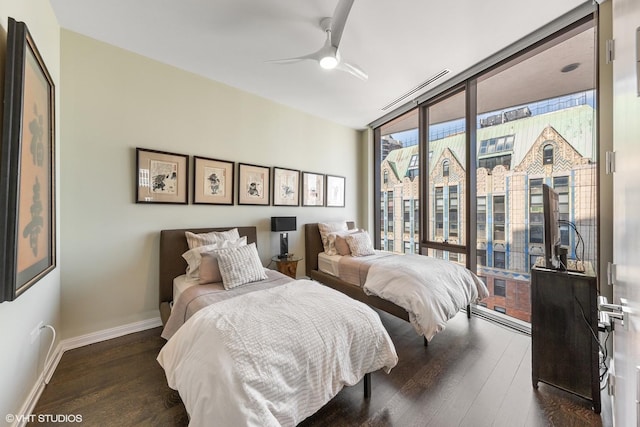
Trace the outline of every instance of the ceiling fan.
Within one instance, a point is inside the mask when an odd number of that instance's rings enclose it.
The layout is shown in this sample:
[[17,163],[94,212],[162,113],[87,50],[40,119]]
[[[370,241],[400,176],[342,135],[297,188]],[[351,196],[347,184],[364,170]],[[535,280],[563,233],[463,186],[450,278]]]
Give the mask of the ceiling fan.
[[324,45],[317,51],[303,56],[291,58],[271,60],[266,62],[285,64],[286,63],[293,63],[305,60],[313,60],[317,61],[323,69],[336,69],[347,72],[363,80],[367,80],[368,76],[364,71],[357,66],[343,61],[339,51],[339,45],[349,13],[355,0],[339,0],[334,12],[333,17],[328,17],[321,19],[320,26],[326,34],[326,40]]

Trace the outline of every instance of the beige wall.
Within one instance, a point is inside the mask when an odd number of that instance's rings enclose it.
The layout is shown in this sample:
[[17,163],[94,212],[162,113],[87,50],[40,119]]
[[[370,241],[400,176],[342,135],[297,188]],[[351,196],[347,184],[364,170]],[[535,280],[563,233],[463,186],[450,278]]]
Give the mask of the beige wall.
[[[303,254],[303,223],[342,218],[360,219],[358,200],[360,158],[363,139],[359,132],[303,113],[63,29],[61,38],[62,114],[61,207],[62,258],[65,268],[61,271],[63,339],[157,317],[158,246],[160,229],[205,226],[257,225],[258,229],[258,247],[265,266],[278,250],[278,234],[270,232],[269,217],[278,215],[297,216],[298,231],[289,234],[290,246],[294,253]],[[346,176],[346,208],[174,205],[155,205],[135,204],[135,147],[140,147],[247,163]],[[300,264],[299,275],[305,272]]]
[[[58,257],[58,267],[38,282],[13,302],[0,303],[0,339],[2,351],[0,351],[0,422],[4,426],[8,414],[17,414],[36,384],[44,368],[44,359],[53,334],[45,329],[32,344],[30,334],[40,321],[59,329],[60,285],[60,271],[61,261]],[[59,112],[60,86],[59,88],[60,63],[59,59],[60,31],[56,18],[48,2],[32,0],[2,0],[0,11],[0,81],[4,82],[7,27],[8,17],[25,22],[42,56],[56,87],[56,108]],[[56,162],[56,170],[59,165],[59,150]],[[59,133],[55,137],[59,147]],[[60,249],[60,240],[58,240],[58,254]],[[4,89],[0,84],[0,93]]]

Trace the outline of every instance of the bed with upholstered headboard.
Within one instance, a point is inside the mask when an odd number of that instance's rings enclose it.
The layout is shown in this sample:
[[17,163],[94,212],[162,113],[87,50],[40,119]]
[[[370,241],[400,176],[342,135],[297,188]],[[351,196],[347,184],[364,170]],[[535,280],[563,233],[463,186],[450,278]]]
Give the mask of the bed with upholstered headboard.
[[193,233],[207,233],[213,231],[225,231],[231,228],[238,228],[239,236],[246,236],[248,244],[257,242],[257,232],[255,226],[246,226],[242,227],[193,228],[162,230],[160,236],[159,265],[159,304],[162,321],[165,325],[171,311],[170,304],[173,298],[173,279],[185,273],[187,263],[181,256],[189,249],[187,241],[185,237],[185,232],[189,231]]
[[[425,345],[438,332],[444,329],[446,322],[466,307],[467,317],[471,314],[470,304],[488,296],[486,285],[473,273],[462,265],[446,260],[414,254],[399,254],[374,250],[369,234],[363,230],[356,230],[353,223],[338,221],[330,223],[317,223],[305,224],[305,250],[306,274],[311,278],[360,301],[410,322],[423,337]],[[321,227],[325,235],[323,242]]]
[[[162,336],[168,340],[156,359],[165,371],[168,385],[179,392],[192,424],[205,425],[213,419],[223,425],[244,425],[262,423],[272,425],[295,425],[317,411],[345,385],[353,385],[363,379],[365,398],[371,395],[371,372],[383,369],[388,373],[398,360],[392,341],[376,313],[362,304],[309,280],[295,280],[274,270],[265,269],[252,242],[256,243],[256,227],[226,227],[161,230],[159,258],[159,301],[164,328]],[[174,283],[193,273],[193,259],[188,253],[189,273],[183,254],[201,249],[198,265],[198,280],[182,291],[172,306]],[[223,281],[206,279],[204,259],[214,255]],[[233,280],[237,274],[260,270],[262,277],[239,282]],[[223,242],[194,244],[194,240],[210,241],[223,231],[225,244],[219,247]],[[201,236],[190,236],[191,250],[184,234],[188,231]],[[225,366],[225,375],[220,375],[220,366]],[[292,369],[301,365],[307,369]]]
[[[396,316],[404,320],[409,321],[409,315],[406,310],[393,303],[378,297],[365,294],[362,287],[349,283],[334,276],[318,270],[318,256],[324,249],[318,225],[318,223],[305,224],[305,252],[306,272],[307,276],[341,292],[342,292],[355,299]],[[351,229],[355,226],[353,222],[346,222]]]

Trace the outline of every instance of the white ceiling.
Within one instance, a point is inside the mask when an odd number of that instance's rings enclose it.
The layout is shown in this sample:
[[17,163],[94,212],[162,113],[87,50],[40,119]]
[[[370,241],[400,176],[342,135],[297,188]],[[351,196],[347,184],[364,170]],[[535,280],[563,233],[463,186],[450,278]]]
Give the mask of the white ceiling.
[[336,0],[50,0],[60,25],[64,28],[209,78],[277,102],[359,130],[385,114],[382,107],[445,68],[453,71],[417,94],[429,90],[583,3],[585,0],[540,0],[536,1],[492,0],[430,0],[355,0],[339,47],[343,59],[359,66],[369,74],[366,82],[338,70],[323,71],[316,62],[306,61],[288,65],[265,63],[269,59],[294,57],[313,52],[322,46],[325,36],[319,25],[320,18],[333,15]]

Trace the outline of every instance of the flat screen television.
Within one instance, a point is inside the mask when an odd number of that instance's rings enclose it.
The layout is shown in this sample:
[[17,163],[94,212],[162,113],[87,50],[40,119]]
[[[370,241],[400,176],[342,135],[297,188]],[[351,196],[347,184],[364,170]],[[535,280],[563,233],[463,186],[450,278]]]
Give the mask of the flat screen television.
[[544,247],[545,267],[551,269],[560,269],[561,267],[559,250],[561,241],[559,223],[559,197],[557,192],[547,185],[543,183],[543,204],[544,226]]

